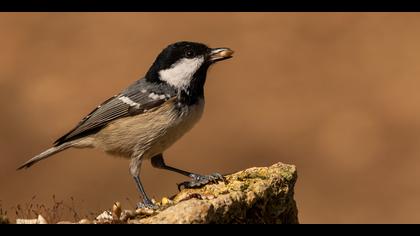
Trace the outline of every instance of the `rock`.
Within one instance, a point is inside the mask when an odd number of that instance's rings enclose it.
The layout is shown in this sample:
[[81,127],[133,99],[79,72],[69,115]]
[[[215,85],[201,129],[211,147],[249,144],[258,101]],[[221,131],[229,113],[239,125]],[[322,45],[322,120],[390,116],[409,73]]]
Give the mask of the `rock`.
[[48,224],[48,223],[45,218],[41,215],[38,215],[37,222],[37,224]]
[[166,197],[163,197],[161,201],[161,205],[164,206],[166,206],[172,203],[172,201]]
[[103,222],[111,221],[113,220],[112,213],[109,211],[105,211],[98,216],[96,218],[97,221],[105,221]]
[[75,223],[68,221],[61,221],[56,224],[75,224]]
[[77,223],[82,224],[92,224],[93,222],[88,219],[82,219]]
[[179,223],[186,224],[197,223],[201,224],[206,223],[283,223],[291,224],[298,223],[298,211],[294,197],[294,186],[297,179],[297,172],[295,166],[278,163],[269,167],[255,167],[230,175],[226,176],[227,183],[210,184],[198,189],[184,189],[172,199],[173,205],[163,210],[152,216],[140,219],[133,219],[128,223],[145,224],[152,224],[161,223],[166,224]]
[[16,219],[16,224],[37,224],[37,219]]
[[121,218],[120,216],[121,221],[126,222],[130,219],[132,219],[136,217],[137,215],[137,213],[133,210],[124,210],[122,213]]
[[16,224],[48,224],[48,223],[44,217],[42,215],[38,215],[38,218],[36,219],[16,219]]
[[154,214],[155,214],[155,210],[154,209],[144,208],[139,208],[141,209],[136,209],[135,212],[137,215],[143,215],[150,216]]

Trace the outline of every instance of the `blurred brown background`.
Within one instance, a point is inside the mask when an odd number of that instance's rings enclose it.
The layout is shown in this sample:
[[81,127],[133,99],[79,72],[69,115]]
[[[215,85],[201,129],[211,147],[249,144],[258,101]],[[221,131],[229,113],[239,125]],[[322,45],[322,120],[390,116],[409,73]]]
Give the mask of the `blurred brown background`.
[[[133,202],[138,200],[136,189],[128,171],[128,161],[111,157],[99,150],[68,150],[36,165],[27,171],[14,171],[18,165],[45,149],[57,138],[69,130],[94,107],[142,76],[161,49],[170,43],[181,40],[200,41],[214,47],[226,46],[236,50],[234,59],[218,64],[210,70],[206,87],[206,111],[200,123],[166,153],[167,162],[175,166],[200,173],[231,172],[254,166],[266,166],[280,161],[297,165],[299,176],[295,192],[301,223],[420,223],[420,157],[420,65],[420,14],[350,13],[100,13],[1,13],[0,18],[0,151],[0,199],[4,209],[26,202],[35,194],[38,202],[49,202],[54,193],[59,200],[74,197],[80,206],[92,211],[108,208],[118,199],[128,208],[127,196]],[[153,168],[147,162],[143,167],[142,175],[147,192],[155,198],[175,194],[177,183],[186,179],[182,176]]]

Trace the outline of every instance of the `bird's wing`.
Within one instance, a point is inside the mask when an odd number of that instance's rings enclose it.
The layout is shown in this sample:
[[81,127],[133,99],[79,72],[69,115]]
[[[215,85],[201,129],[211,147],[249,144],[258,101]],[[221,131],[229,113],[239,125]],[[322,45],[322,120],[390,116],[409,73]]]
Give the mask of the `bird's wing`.
[[152,92],[142,87],[138,87],[137,90],[134,88],[130,88],[120,94],[110,98],[97,107],[80,121],[77,126],[66,134],[55,141],[54,145],[56,146],[66,142],[90,135],[96,133],[101,129],[114,120],[119,118],[141,114],[161,105],[166,101],[177,96],[175,93],[164,93]]

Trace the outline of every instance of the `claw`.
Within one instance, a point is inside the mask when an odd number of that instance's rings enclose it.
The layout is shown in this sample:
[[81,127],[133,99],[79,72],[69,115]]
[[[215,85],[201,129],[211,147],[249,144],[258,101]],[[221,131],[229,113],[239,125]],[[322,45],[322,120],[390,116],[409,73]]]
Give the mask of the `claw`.
[[198,188],[206,185],[210,183],[212,183],[216,184],[220,181],[221,181],[225,182],[225,178],[220,174],[218,173],[214,173],[212,174],[203,176],[201,175],[192,175],[193,180],[189,181],[187,181],[177,184],[178,186],[178,190],[181,191],[181,187],[188,188]]
[[179,191],[181,191],[181,187],[184,186],[185,189],[185,185],[189,182],[183,182],[181,183],[177,183],[178,192]]
[[155,210],[158,209],[158,206],[150,202],[141,202],[137,203],[137,209],[147,208]]

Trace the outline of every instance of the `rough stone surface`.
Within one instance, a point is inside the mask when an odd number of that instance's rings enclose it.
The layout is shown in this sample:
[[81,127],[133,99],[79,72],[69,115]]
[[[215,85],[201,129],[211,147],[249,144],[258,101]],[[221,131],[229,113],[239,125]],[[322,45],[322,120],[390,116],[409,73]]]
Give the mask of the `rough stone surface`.
[[296,204],[293,197],[294,193],[294,187],[297,177],[296,166],[278,163],[268,167],[255,167],[226,176],[226,183],[211,184],[198,189],[185,189],[172,198],[172,202],[169,205],[165,199],[165,209],[156,212],[154,215],[140,219],[130,219],[127,223],[149,224],[198,223],[298,223],[298,213]]
[[34,219],[16,219],[16,224],[48,224],[48,223],[45,218],[41,215],[38,215],[38,218]]

